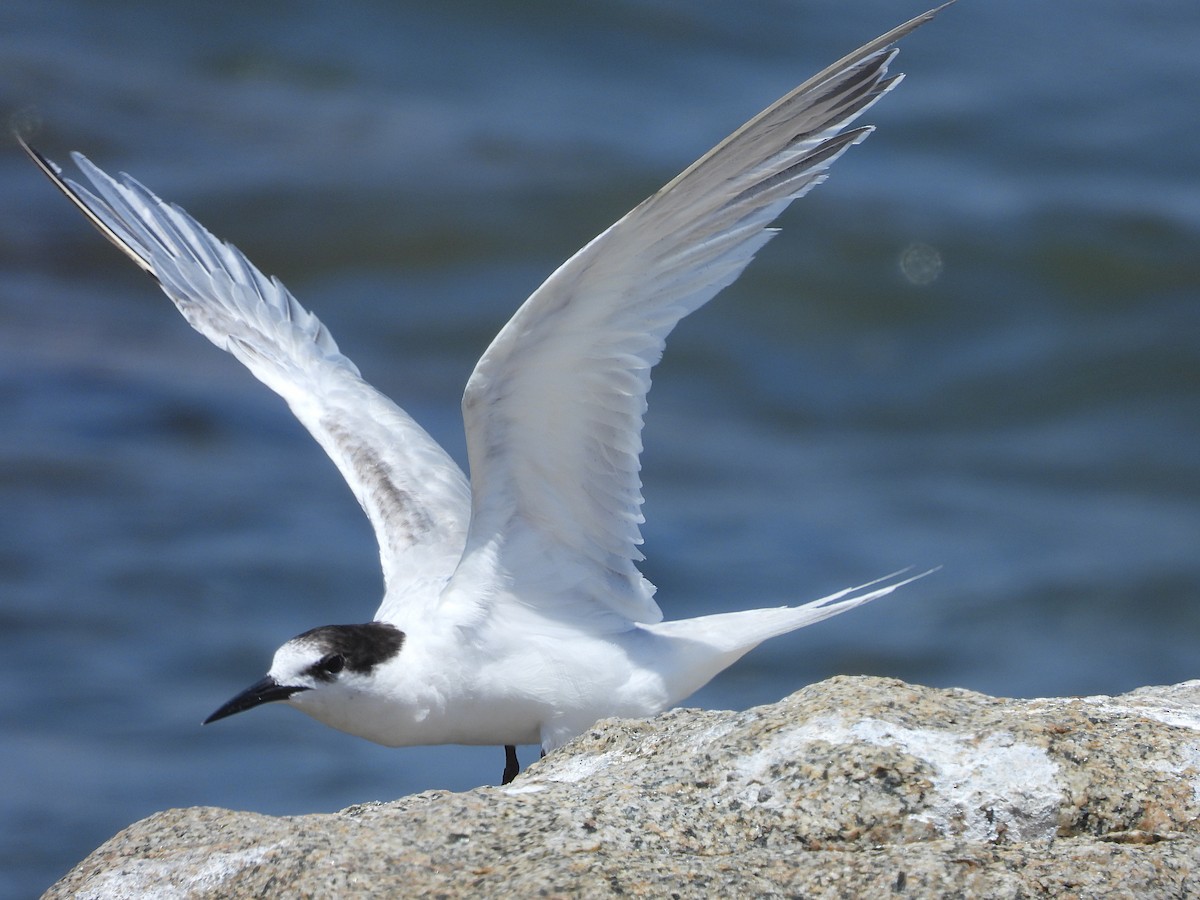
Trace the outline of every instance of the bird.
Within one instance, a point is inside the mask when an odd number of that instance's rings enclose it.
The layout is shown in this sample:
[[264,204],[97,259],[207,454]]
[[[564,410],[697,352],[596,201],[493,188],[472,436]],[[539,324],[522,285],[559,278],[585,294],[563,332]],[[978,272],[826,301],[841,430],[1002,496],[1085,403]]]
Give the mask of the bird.
[[489,345],[468,379],[461,402],[470,477],[414,419],[367,382],[317,317],[231,245],[124,173],[111,177],[78,152],[71,157],[90,185],[77,183],[16,133],[22,149],[95,227],[162,288],[189,324],[277,393],[335,463],[368,517],[379,546],[385,592],[371,622],[313,627],[279,646],[265,676],[211,713],[204,725],[267,703],[285,703],[334,728],[389,747],[453,744],[504,746],[504,785],[518,775],[517,745],[539,745],[544,756],[606,717],[648,717],[675,706],[763,641],[861,606],[930,573],[909,569],[794,607],[753,609],[665,621],[652,585],[641,575],[641,434],[651,374],[675,325],[733,282],[777,229],[770,225],[789,204],[826,179],[830,165],[874,130],[855,121],[902,80],[887,73],[901,39],[949,5],[944,3],[867,43],[778,99],[569,258],[530,295]]

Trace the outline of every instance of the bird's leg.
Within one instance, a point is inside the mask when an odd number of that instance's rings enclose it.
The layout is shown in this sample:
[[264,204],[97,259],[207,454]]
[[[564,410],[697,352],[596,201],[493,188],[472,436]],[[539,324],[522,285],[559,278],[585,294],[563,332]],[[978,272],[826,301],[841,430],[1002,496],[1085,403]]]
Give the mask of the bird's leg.
[[520,770],[520,765],[517,757],[515,745],[505,745],[506,763],[502,776],[502,785],[507,785],[516,777]]

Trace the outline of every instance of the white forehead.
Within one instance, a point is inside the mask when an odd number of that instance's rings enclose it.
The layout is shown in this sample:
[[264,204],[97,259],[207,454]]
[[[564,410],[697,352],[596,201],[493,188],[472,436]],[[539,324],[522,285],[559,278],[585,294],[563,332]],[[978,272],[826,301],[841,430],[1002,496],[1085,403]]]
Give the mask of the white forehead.
[[323,656],[322,651],[315,641],[297,640],[293,639],[287,642],[276,651],[268,674],[278,680],[282,676],[295,675],[306,670]]

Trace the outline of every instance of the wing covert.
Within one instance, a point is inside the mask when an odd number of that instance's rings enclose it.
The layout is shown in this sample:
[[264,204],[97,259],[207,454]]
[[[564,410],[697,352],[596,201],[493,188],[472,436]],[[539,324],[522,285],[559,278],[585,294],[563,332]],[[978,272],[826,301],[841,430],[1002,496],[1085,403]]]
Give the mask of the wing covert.
[[936,9],[888,32],[816,75],[760,113],[565,262],[525,302],[484,353],[468,383],[463,402],[472,480],[473,507],[466,556],[446,595],[460,582],[506,584],[506,595],[553,617],[560,608],[575,621],[592,614],[606,627],[661,620],[662,614],[637,566],[641,536],[640,436],[652,371],[674,326],[735,279],[775,231],[767,227],[788,205],[824,179],[828,166],[872,129],[850,125],[899,81],[886,73],[896,51],[889,45],[934,16]]
[[235,247],[218,239],[176,205],[167,204],[126,174],[115,180],[78,153],[72,157],[92,185],[92,190],[63,176],[59,168],[18,138],[33,161],[103,234],[142,269],[154,276],[188,322],[211,342],[235,356],[262,382],[279,394],[335,463],[372,523],[379,545],[387,592],[376,618],[392,619],[408,604],[431,605],[460,558],[469,519],[469,488],[461,469],[410,416],[363,380],[356,366],[340,352],[334,339],[317,317],[302,307],[278,279],[264,275]]

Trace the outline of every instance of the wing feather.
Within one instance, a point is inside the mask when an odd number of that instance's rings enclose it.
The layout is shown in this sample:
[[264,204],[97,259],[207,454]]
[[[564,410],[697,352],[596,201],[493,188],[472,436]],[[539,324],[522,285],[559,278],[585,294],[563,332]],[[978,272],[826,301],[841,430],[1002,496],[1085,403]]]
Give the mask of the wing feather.
[[465,559],[446,592],[447,603],[465,600],[478,584],[506,586],[481,607],[505,597],[552,617],[594,618],[599,627],[627,627],[629,622],[658,622],[663,615],[638,569],[642,498],[639,474],[642,428],[651,373],[675,324],[732,282],[775,232],[767,227],[791,202],[825,179],[828,166],[872,131],[851,124],[901,80],[886,73],[896,51],[889,45],[933,17],[935,9],[885,34],[816,75],[759,114],[569,259],[526,301],[485,352],[469,380],[463,402],[474,498]]
[[216,238],[178,206],[166,203],[128,175],[115,180],[78,153],[72,157],[90,183],[90,188],[64,177],[58,167],[18,138],[33,161],[103,234],[143,270],[154,276],[188,322],[205,337],[240,360],[256,377],[281,396],[339,468],[376,531],[387,591],[376,617],[387,621],[432,606],[461,556],[470,514],[469,487],[460,468],[410,416],[363,380],[357,367],[340,352],[334,338],[317,317],[302,307],[278,279],[264,275],[238,249]]

